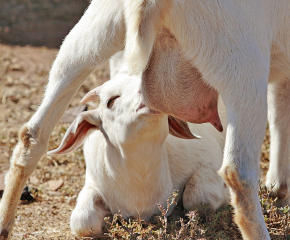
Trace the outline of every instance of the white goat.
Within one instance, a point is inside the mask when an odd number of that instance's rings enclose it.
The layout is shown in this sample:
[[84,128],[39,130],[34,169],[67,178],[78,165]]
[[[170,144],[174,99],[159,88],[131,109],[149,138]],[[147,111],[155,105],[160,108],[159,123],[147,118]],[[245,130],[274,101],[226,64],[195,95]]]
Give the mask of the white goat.
[[[244,239],[270,239],[262,213],[258,195],[258,184],[260,151],[267,120],[267,91],[268,93],[268,115],[271,137],[271,148],[270,165],[266,180],[267,187],[272,190],[272,195],[278,198],[278,205],[290,204],[290,79],[290,1],[252,0],[241,1],[235,0],[204,1],[160,0],[147,1],[141,0],[132,1],[128,0],[124,5],[126,28],[126,45],[125,49],[128,66],[133,66],[132,71],[143,71],[142,90],[146,104],[150,107],[190,122],[199,122],[208,121],[214,124],[218,130],[222,128],[215,113],[216,105],[203,112],[197,111],[202,107],[210,106],[208,98],[217,99],[217,97],[200,91],[200,84],[187,77],[183,78],[176,74],[181,71],[182,67],[176,59],[170,57],[170,49],[162,49],[160,45],[156,51],[156,41],[161,29],[166,28],[176,39],[182,52],[187,60],[201,72],[204,81],[220,93],[226,106],[228,123],[223,165],[219,172],[231,190],[232,204],[235,208],[235,220],[241,231]],[[173,84],[178,90],[170,90]],[[185,87],[190,88],[189,92],[183,91]],[[182,95],[183,101],[178,100]]]
[[[46,152],[49,135],[79,87],[96,65],[124,48],[126,42],[125,52],[128,60],[136,72],[143,71],[141,92],[144,96],[147,106],[176,117],[197,123],[210,122],[221,132],[222,126],[217,113],[218,92],[222,97],[227,110],[227,132],[223,163],[220,173],[230,188],[232,203],[235,208],[236,221],[245,239],[269,239],[258,197],[259,157],[267,120],[267,85],[269,81],[269,118],[271,135],[271,161],[266,183],[268,187],[274,185],[273,192],[279,199],[280,204],[290,204],[290,150],[290,126],[288,122],[290,118],[290,76],[290,0],[275,1],[271,0],[228,0],[210,1],[194,0],[190,1],[178,0],[125,0],[121,1],[93,0],[81,19],[65,39],[51,70],[48,84],[43,102],[33,117],[24,125],[19,134],[20,140],[13,153],[10,168],[6,178],[6,186],[0,206],[0,236],[5,239],[9,238],[12,230],[17,203],[25,183],[42,155]],[[174,40],[167,44],[167,40],[158,37],[161,29],[165,27]],[[198,69],[199,74],[191,75],[193,65]]]
[[[84,141],[84,153],[87,167],[85,185],[79,195],[76,207],[71,215],[71,229],[76,235],[83,236],[100,235],[105,215],[109,213],[116,214],[120,209],[124,217],[139,216],[143,219],[147,219],[158,212],[157,202],[165,206],[167,199],[174,190],[178,190],[183,197],[183,203],[187,211],[203,203],[209,203],[214,209],[229,201],[229,193],[217,171],[221,167],[225,137],[225,133],[218,133],[214,127],[207,123],[202,125],[190,124],[190,130],[200,135],[203,139],[186,140],[190,134],[187,129],[179,126],[165,115],[152,110],[145,106],[140,90],[141,86],[141,75],[129,76],[122,66],[122,53],[120,53],[111,64],[111,69],[114,73],[114,79],[91,91],[84,97],[83,102],[90,101],[98,96],[100,97],[100,104],[97,109],[81,113],[68,129],[59,148],[48,153],[53,154],[63,154],[74,150]],[[226,124],[225,106],[221,103],[220,113],[223,123]],[[169,132],[178,133],[179,139],[168,134]],[[121,64],[120,68],[116,67],[116,62]],[[96,129],[92,133],[91,129]]]

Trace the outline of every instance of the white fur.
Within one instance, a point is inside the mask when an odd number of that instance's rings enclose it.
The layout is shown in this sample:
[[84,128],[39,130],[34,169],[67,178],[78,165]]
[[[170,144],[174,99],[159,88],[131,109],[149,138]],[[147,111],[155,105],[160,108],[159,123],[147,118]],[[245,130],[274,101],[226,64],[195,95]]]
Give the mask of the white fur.
[[[183,203],[187,211],[194,207],[198,207],[200,203],[209,203],[211,207],[216,208],[228,201],[229,193],[217,171],[221,167],[225,137],[225,133],[219,133],[209,124],[190,124],[190,130],[203,138],[199,139],[187,140],[168,135],[168,124],[167,115],[159,114],[150,114],[150,109],[146,107],[136,111],[144,101],[139,91],[141,82],[141,75],[136,75],[130,77],[124,68],[115,74],[114,79],[107,82],[100,87],[100,106],[89,114],[100,117],[101,131],[95,130],[84,140],[84,152],[86,163],[86,180],[84,188],[79,195],[76,207],[72,213],[71,222],[72,232],[80,236],[100,235],[102,231],[101,227],[104,223],[104,217],[109,212],[113,214],[121,212],[123,217],[133,216],[148,219],[154,214],[160,213],[156,203],[166,206],[167,199],[174,190],[179,190],[179,199],[183,194]],[[121,96],[115,100],[114,106],[110,109],[106,108],[106,100],[117,95]],[[225,125],[226,119],[225,107],[221,101],[220,106],[220,114]],[[111,71],[118,61],[122,65],[121,52],[111,62]]]
[[[146,11],[139,11],[135,14],[145,13],[141,18],[131,15],[138,22],[132,22],[134,27],[126,34],[126,23],[130,22],[131,10],[126,8],[142,6],[142,1],[135,2],[131,0],[116,1],[100,0],[93,0],[82,18],[65,39],[51,70],[44,100],[36,113],[20,132],[20,140],[11,158],[11,166],[6,178],[6,187],[0,206],[0,234],[4,239],[9,238],[12,230],[17,203],[26,180],[30,175],[40,158],[46,151],[49,135],[77,90],[96,65],[124,48],[125,36],[127,45],[126,55],[136,69],[143,69],[150,54],[150,47],[159,26],[164,26],[174,35],[187,58],[198,68],[205,80],[221,94],[227,110],[227,133],[223,165],[220,172],[224,179],[231,189],[232,201],[236,214],[236,221],[245,239],[269,239],[258,198],[258,175],[260,150],[266,125],[267,111],[267,85],[269,81],[269,117],[271,136],[276,140],[271,142],[271,162],[267,180],[267,186],[274,185],[274,194],[281,197],[281,203],[290,203],[289,150],[289,107],[290,41],[290,0],[244,0],[194,1],[168,0],[168,9],[161,0],[151,0]],[[153,11],[154,15],[154,26],[146,16]],[[128,50],[131,43],[135,51],[143,54],[138,56]],[[144,29],[143,35],[138,35],[137,29]],[[150,6],[161,6],[156,10],[150,10]]]
[[[266,124],[267,108],[267,85],[269,80],[269,111],[268,116],[271,135],[271,154],[270,167],[267,177],[266,185],[270,188],[274,186],[272,190],[274,196],[278,196],[278,205],[290,204],[290,158],[289,154],[290,140],[290,130],[289,126],[290,114],[290,83],[289,79],[290,69],[290,28],[288,23],[290,19],[290,2],[286,0],[280,1],[263,0],[255,1],[186,1],[173,0],[173,5],[159,20],[159,24],[164,26],[175,36],[187,58],[198,68],[205,80],[220,93],[226,105],[228,122],[224,159],[220,174],[231,189],[232,203],[235,208],[236,222],[240,228],[244,239],[269,239],[260,206],[258,194],[258,175],[260,151]],[[138,59],[148,59],[148,53],[134,58],[130,58],[130,50],[126,48],[128,61],[136,63],[131,67],[138,66]],[[139,17],[129,15],[125,16],[127,22],[136,19],[146,19],[146,12],[138,11]],[[149,42],[138,40],[135,52],[143,53],[140,49],[147,49]],[[139,21],[139,28],[144,28],[151,23]],[[136,32],[126,38],[143,38]],[[156,36],[155,32],[149,30],[145,35]]]

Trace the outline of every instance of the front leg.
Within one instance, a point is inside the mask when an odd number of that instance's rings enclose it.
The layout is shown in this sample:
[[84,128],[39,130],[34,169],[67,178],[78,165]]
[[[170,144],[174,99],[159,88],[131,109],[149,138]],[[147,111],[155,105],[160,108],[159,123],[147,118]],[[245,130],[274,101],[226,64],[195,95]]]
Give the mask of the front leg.
[[107,206],[106,206],[98,192],[94,188],[87,185],[83,188],[78,197],[76,207],[73,211],[71,217],[70,224],[72,233],[78,236],[86,237],[91,236],[100,236],[102,233],[102,228],[104,225],[104,217],[110,213]]
[[71,100],[83,82],[95,67],[99,63],[107,59],[116,52],[122,50],[125,35],[122,5],[120,2],[103,0],[94,0],[78,24],[74,27],[66,38],[52,67],[49,78],[49,82],[46,89],[45,96],[41,105],[37,111],[28,122],[22,128],[19,134],[19,142],[15,148],[10,161],[10,168],[6,176],[5,183],[6,187],[0,205],[0,239],[10,239],[17,206],[23,188],[26,181],[33,171],[38,161],[46,151],[50,134]]
[[258,194],[258,184],[259,172],[260,152],[267,121],[267,80],[266,76],[267,70],[263,79],[255,79],[253,74],[252,82],[245,81],[241,83],[228,83],[231,88],[221,92],[227,109],[227,117],[228,123],[223,164],[219,172],[224,180],[230,188],[231,198],[231,202],[235,210],[235,220],[241,231],[243,239],[270,239],[267,230],[262,212]]
[[[251,32],[255,32],[251,19],[252,14],[248,14],[249,18],[242,17],[238,22],[236,16],[232,16],[233,12],[230,12],[224,9],[224,15],[214,17],[221,17],[221,25],[226,18],[226,23],[232,24],[230,29],[227,25],[217,29],[216,25],[212,25],[212,15],[208,16],[211,21],[203,20],[208,24],[206,28],[202,28],[203,32],[202,37],[198,34],[194,35],[194,29],[190,32],[185,30],[183,37],[179,39],[179,43],[184,39],[189,40],[184,43],[184,52],[193,49],[190,45],[186,48],[190,39],[186,34],[190,34],[196,36],[192,42],[196,47],[192,53],[192,61],[202,74],[205,80],[221,94],[227,110],[227,130],[223,164],[219,172],[224,180],[230,188],[231,200],[235,210],[235,221],[238,225],[244,239],[257,239],[261,240],[270,239],[266,226],[259,201],[258,190],[259,169],[260,153],[267,122],[267,85],[269,76],[270,58],[270,50],[267,44],[267,33],[262,31],[257,39],[249,33],[249,26],[252,26]],[[264,25],[257,24],[257,28],[262,28]],[[258,38],[263,38],[260,43]]]
[[[193,43],[197,46],[201,46],[201,48],[195,48],[196,52],[192,52],[192,62],[199,69],[205,80],[221,94],[227,110],[227,130],[223,164],[219,172],[224,180],[230,188],[232,204],[235,209],[235,220],[241,232],[244,239],[270,239],[266,226],[259,201],[258,190],[259,169],[260,153],[267,122],[267,86],[269,75],[270,57],[269,48],[248,34],[248,25],[242,25],[243,21],[247,23],[247,18],[240,22],[241,25],[233,25],[230,34],[226,31],[228,28],[219,29],[219,38],[214,35],[215,27],[204,29],[204,36],[209,38],[203,38],[196,34]],[[183,38],[178,39],[181,43],[185,38],[189,43],[190,38],[185,35],[190,31],[184,31]],[[186,42],[183,42],[184,46],[184,52],[192,50],[191,46],[186,47]],[[231,38],[227,39],[227,36],[235,36],[234,40]],[[240,29],[236,32],[232,29]],[[264,37],[266,40],[267,36],[265,33]],[[230,20],[232,16],[228,16]]]

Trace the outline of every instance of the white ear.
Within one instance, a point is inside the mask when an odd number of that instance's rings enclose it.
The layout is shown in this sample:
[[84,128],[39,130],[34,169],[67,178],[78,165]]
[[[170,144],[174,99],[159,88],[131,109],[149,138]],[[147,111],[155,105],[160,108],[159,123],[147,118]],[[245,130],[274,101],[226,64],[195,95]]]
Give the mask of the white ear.
[[55,155],[69,153],[77,148],[81,145],[89,130],[94,129],[99,129],[100,123],[101,125],[101,120],[99,115],[98,110],[92,110],[90,111],[84,112],[78,115],[77,117],[68,129],[60,145],[57,149],[50,151],[46,154]]
[[191,132],[188,126],[187,122],[184,121],[169,115],[168,118],[169,129],[169,133],[174,136],[177,137],[184,139],[200,139],[201,137],[192,133]]

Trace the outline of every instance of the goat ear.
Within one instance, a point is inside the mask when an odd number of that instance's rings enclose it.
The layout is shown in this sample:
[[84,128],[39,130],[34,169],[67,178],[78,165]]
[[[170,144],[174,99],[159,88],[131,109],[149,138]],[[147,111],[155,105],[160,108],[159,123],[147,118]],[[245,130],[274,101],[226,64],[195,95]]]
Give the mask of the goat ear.
[[101,124],[101,120],[97,110],[93,110],[85,112],[84,112],[78,115],[77,117],[71,125],[66,132],[64,137],[59,147],[56,149],[48,152],[48,154],[53,155],[63,154],[68,153],[74,150],[79,147],[82,143],[89,130],[94,129],[99,129],[99,125]]
[[168,116],[169,132],[173,136],[185,139],[197,139],[202,138],[198,136],[193,134],[192,134],[188,126],[187,122],[181,120],[172,116]]
[[101,91],[101,86],[98,87],[93,89],[86,94],[80,102],[81,103],[86,103],[98,100],[99,99],[100,89]]

